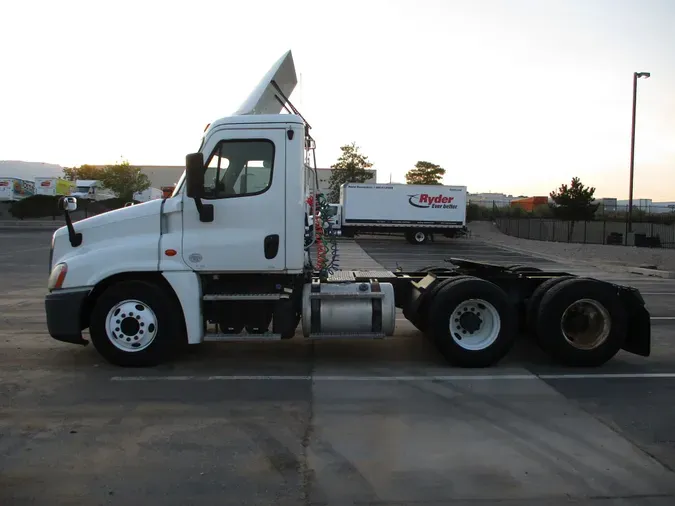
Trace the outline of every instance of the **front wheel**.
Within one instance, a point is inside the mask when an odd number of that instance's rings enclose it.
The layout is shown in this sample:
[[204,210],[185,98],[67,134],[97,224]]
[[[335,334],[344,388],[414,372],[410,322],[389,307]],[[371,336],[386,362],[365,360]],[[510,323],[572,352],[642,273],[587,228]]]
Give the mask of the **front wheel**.
[[121,366],[154,366],[169,358],[185,340],[181,310],[176,300],[155,284],[147,281],[123,281],[107,288],[97,300],[92,312],[90,322],[90,334],[92,342],[99,353],[110,363]]

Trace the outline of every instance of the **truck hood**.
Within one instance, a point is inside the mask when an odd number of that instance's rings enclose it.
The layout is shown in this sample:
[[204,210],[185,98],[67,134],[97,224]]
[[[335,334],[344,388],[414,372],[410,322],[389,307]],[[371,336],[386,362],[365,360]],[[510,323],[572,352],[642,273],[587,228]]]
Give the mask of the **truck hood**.
[[[81,220],[74,222],[75,231],[84,233],[88,230],[106,225],[115,224],[129,220],[133,220],[151,216],[155,216],[159,219],[161,207],[163,199],[156,199],[147,202],[107,212]],[[58,235],[67,235],[67,227],[62,227],[57,231]]]
[[140,271],[157,271],[159,255],[158,249],[161,233],[161,212],[162,200],[158,199],[108,212],[73,223],[75,231],[82,234],[82,243],[76,247],[71,246],[68,237],[67,227],[62,227],[54,233],[52,251],[52,267],[61,262],[67,262],[69,271],[63,288],[93,286],[101,279],[119,272]]

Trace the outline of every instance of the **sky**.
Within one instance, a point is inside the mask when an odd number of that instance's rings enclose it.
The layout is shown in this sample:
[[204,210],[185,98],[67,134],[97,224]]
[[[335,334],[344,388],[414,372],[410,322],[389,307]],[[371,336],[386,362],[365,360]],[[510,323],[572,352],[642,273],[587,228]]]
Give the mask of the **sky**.
[[469,193],[496,192],[517,195],[546,195],[575,176],[596,189],[596,197],[628,197],[633,71],[649,71],[652,77],[638,81],[634,198],[675,201],[675,0],[442,0],[240,1],[43,1],[0,2],[0,159],[76,165],[113,163],[124,158],[137,165],[182,165],[187,153],[197,150],[205,125],[236,110],[269,67],[290,48],[300,80],[291,99],[312,126],[320,168],[335,163],[342,145],[355,142],[374,165],[380,182],[405,182],[404,174],[422,159],[446,168],[445,184],[467,185]]

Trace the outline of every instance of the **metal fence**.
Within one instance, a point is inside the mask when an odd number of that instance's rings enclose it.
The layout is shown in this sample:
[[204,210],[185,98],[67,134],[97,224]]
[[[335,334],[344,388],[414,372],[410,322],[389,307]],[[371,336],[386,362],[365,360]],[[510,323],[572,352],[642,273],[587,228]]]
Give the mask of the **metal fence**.
[[[599,220],[574,222],[540,218],[494,218],[498,228],[505,234],[520,238],[546,241],[593,244],[626,244],[628,235],[627,223],[623,222]],[[635,234],[635,246],[641,245],[654,247],[675,248],[675,225],[639,222],[632,224],[632,230]]]

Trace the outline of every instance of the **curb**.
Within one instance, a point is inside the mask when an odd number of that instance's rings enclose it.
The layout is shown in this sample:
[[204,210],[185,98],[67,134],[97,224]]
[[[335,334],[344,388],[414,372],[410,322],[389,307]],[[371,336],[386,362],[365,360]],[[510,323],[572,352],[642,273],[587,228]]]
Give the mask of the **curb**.
[[629,267],[628,272],[645,275],[645,276],[658,277],[666,279],[675,279],[675,272],[656,269],[652,269],[635,267]]

